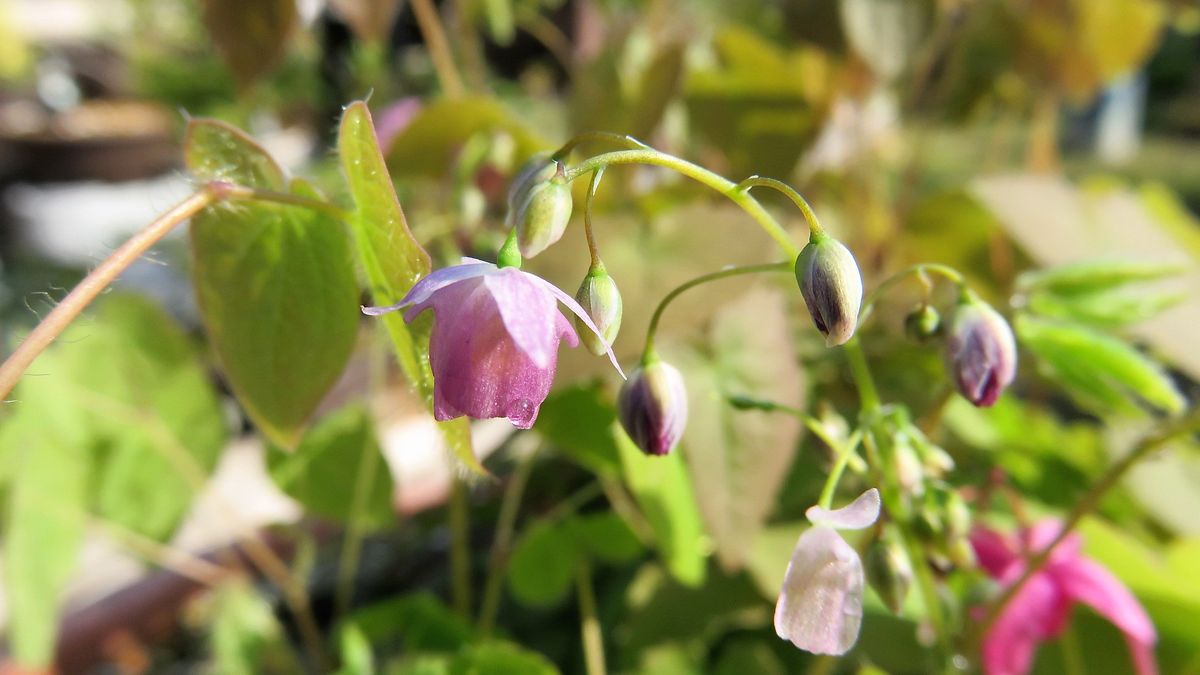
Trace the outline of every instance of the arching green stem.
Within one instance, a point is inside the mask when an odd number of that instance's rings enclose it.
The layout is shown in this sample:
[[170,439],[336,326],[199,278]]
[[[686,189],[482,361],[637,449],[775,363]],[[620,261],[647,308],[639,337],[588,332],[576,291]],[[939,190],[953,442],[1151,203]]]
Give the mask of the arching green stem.
[[862,438],[862,431],[855,431],[847,440],[843,447],[839,448],[837,457],[832,467],[818,499],[818,506],[827,509],[831,508],[835,490],[845,469],[850,462]]
[[791,271],[791,262],[778,262],[744,266],[728,267],[718,271],[700,276],[683,283],[672,290],[660,301],[653,314],[648,328],[645,347],[642,359],[642,365],[646,365],[654,359],[654,338],[662,315],[667,306],[676,298],[684,292],[697,286],[710,282],[734,276],[768,272]]
[[731,181],[707,169],[687,161],[650,148],[605,153],[592,157],[566,172],[566,180],[572,181],[600,167],[621,164],[643,164],[661,166],[671,169],[711,188],[727,197],[754,218],[759,224],[777,243],[792,261],[797,257],[800,249],[791,240],[787,233],[764,208],[761,204]]
[[593,131],[580,134],[571,139],[552,155],[552,159],[562,161],[579,145],[589,142],[606,142],[633,149],[650,149],[648,145],[628,135],[599,131]]
[[892,275],[879,284],[866,299],[859,314],[858,324],[860,328],[865,322],[872,312],[875,304],[884,292],[910,276],[916,275],[928,286],[929,282],[928,274],[940,275],[958,286],[961,291],[966,288],[966,281],[962,274],[953,268],[946,265],[933,263],[922,263],[901,270]]
[[800,210],[810,230],[810,237],[814,237],[825,233],[817,217],[805,198],[791,186],[781,181],[771,178],[754,175],[747,178],[736,185],[739,191],[747,192],[754,187],[767,187],[780,192],[789,198]]
[[595,240],[591,217],[591,209],[594,196],[604,173],[605,167],[601,166],[595,170],[588,188],[585,200],[584,219],[585,234],[590,256],[592,271],[601,271],[604,267],[599,255],[598,248]]

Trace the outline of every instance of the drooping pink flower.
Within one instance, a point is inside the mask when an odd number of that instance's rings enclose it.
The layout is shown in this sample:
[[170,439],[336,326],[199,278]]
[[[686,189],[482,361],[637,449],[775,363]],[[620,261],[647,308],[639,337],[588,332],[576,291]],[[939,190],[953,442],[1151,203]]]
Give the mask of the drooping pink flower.
[[790,641],[798,648],[818,654],[841,655],[850,650],[856,642],[861,627],[864,584],[863,566],[857,551],[838,534],[837,529],[863,529],[873,524],[879,516],[881,503],[878,491],[872,487],[850,504],[840,509],[830,510],[816,506],[808,508],[806,516],[814,526],[801,535],[793,552],[774,614],[774,626],[778,636]]
[[[575,300],[545,280],[514,267],[503,268],[465,257],[462,264],[435,271],[419,281],[400,302],[388,307],[363,307],[364,314],[378,315],[407,307],[404,317],[409,322],[426,309],[434,310],[434,322],[430,345],[430,361],[434,379],[434,417],[442,421],[465,415],[479,419],[505,416],[518,428],[530,429],[547,394],[555,373],[560,340],[575,348],[579,340],[570,322],[558,311],[556,300],[562,302],[594,332],[595,326]],[[607,353],[619,372],[620,368],[610,348]]]
[[[1073,604],[1077,602],[1087,605],[1122,630],[1131,652],[1134,668],[1139,675],[1154,675],[1158,672],[1153,648],[1157,638],[1152,622],[1131,592],[1105,568],[1081,554],[1081,543],[1078,534],[1070,534],[1053,550],[1047,563],[1027,581],[1009,603],[985,637],[982,656],[985,671],[990,675],[1022,675],[1031,669],[1038,644],[1058,636],[1064,629]],[[984,528],[978,528],[970,535],[980,566],[991,576],[1005,585],[1011,584],[1023,574],[1027,557],[1049,546],[1060,532],[1061,522],[1048,518],[1012,537]]]

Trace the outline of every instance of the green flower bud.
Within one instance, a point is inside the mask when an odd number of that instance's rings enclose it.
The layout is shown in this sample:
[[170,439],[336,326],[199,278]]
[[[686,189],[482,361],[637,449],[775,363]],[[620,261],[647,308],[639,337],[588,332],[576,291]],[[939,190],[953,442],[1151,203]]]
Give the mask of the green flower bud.
[[913,568],[909,557],[903,546],[889,531],[872,543],[867,553],[865,564],[865,572],[867,580],[890,610],[897,615],[900,611],[913,581]]
[[817,328],[826,338],[827,345],[832,346],[843,344],[853,336],[863,295],[863,288],[860,270],[851,252],[840,241],[820,232],[812,236],[797,258],[795,265],[795,275],[809,312]]
[[939,335],[941,328],[940,314],[934,307],[926,303],[922,303],[906,316],[904,322],[904,329],[909,338],[920,343],[924,343]]
[[924,469],[917,452],[906,433],[900,431],[894,438],[892,454],[892,467],[901,492],[907,496],[921,496],[924,492]]
[[970,509],[957,491],[953,490],[947,490],[942,498],[943,518],[947,536],[951,538],[966,538],[970,532],[972,521]]
[[912,524],[914,533],[921,542],[927,544],[936,543],[941,540],[944,530],[943,522],[938,511],[929,504],[924,504],[916,510],[913,516]]
[[527,258],[535,256],[557,241],[562,235],[569,221],[573,207],[573,199],[570,187],[564,177],[565,168],[562,163],[552,160],[541,160],[536,158],[528,163],[518,175],[509,193],[509,223],[517,229],[518,243],[522,255]]
[[602,336],[603,340],[587,327],[579,317],[575,317],[577,332],[585,347],[596,356],[604,355],[618,334],[622,319],[622,298],[615,282],[607,272],[602,262],[592,265],[574,297],[591,319]]
[[515,214],[518,208],[525,200],[530,190],[533,186],[549,180],[557,173],[558,168],[548,153],[539,153],[534,155],[523,164],[514,177],[510,185],[507,200],[508,213],[507,218],[510,227],[515,225]]

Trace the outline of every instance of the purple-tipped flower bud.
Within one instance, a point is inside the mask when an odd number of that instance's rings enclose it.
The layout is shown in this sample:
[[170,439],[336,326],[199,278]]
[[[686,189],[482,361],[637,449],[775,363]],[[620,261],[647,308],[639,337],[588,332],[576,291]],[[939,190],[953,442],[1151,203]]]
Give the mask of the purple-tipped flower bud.
[[924,343],[937,336],[941,328],[940,315],[934,307],[926,303],[922,303],[906,316],[904,322],[904,329],[909,338],[917,342]]
[[956,306],[950,320],[945,345],[945,357],[946,365],[962,395],[976,406],[985,407],[993,405],[1004,388],[1010,384],[1015,376],[1017,355],[1014,336],[1008,322],[991,307],[972,295],[967,295]]
[[860,270],[851,252],[839,241],[823,233],[813,235],[796,260],[795,274],[809,312],[817,328],[826,338],[827,345],[832,346],[843,344],[853,336],[863,295],[863,288]]
[[889,609],[895,614],[899,614],[913,581],[913,569],[909,556],[899,541],[889,531],[871,544],[865,560],[865,569],[867,581],[876,591]]
[[[577,331],[585,347],[595,355],[604,355],[617,336],[622,321],[623,301],[616,284],[601,262],[592,266],[579,288],[575,297],[577,301],[592,320],[600,335],[579,327]],[[582,320],[576,317],[577,327],[582,325]]]
[[535,256],[560,239],[568,223],[573,209],[573,199],[570,187],[564,178],[565,168],[562,163],[551,160],[549,164],[532,170],[522,170],[510,193],[510,207],[509,216],[517,231],[518,243],[522,255],[527,258]]
[[515,214],[518,208],[525,200],[530,190],[533,186],[549,180],[556,174],[558,169],[557,164],[547,153],[539,153],[534,155],[522,165],[514,177],[510,185],[507,197],[508,217],[510,227],[515,225]]
[[645,454],[662,456],[668,454],[680,438],[686,425],[688,407],[687,394],[682,376],[676,368],[660,360],[655,359],[634,371],[624,384],[618,396],[618,411],[621,425],[632,440]]

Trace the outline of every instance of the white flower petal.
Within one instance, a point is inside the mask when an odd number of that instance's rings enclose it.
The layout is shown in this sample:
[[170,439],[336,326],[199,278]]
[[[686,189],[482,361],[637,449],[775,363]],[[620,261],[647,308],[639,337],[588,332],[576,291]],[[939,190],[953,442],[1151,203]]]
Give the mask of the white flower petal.
[[850,504],[839,509],[828,510],[818,506],[810,507],[806,512],[806,517],[815,525],[821,525],[838,529],[863,529],[875,523],[879,516],[881,503],[878,489],[871,488],[861,495]]
[[774,624],[777,634],[799,648],[813,653],[840,655],[850,650],[856,642],[861,625],[864,576],[861,561],[857,553],[834,529],[815,525],[800,537],[789,564],[774,616]]

